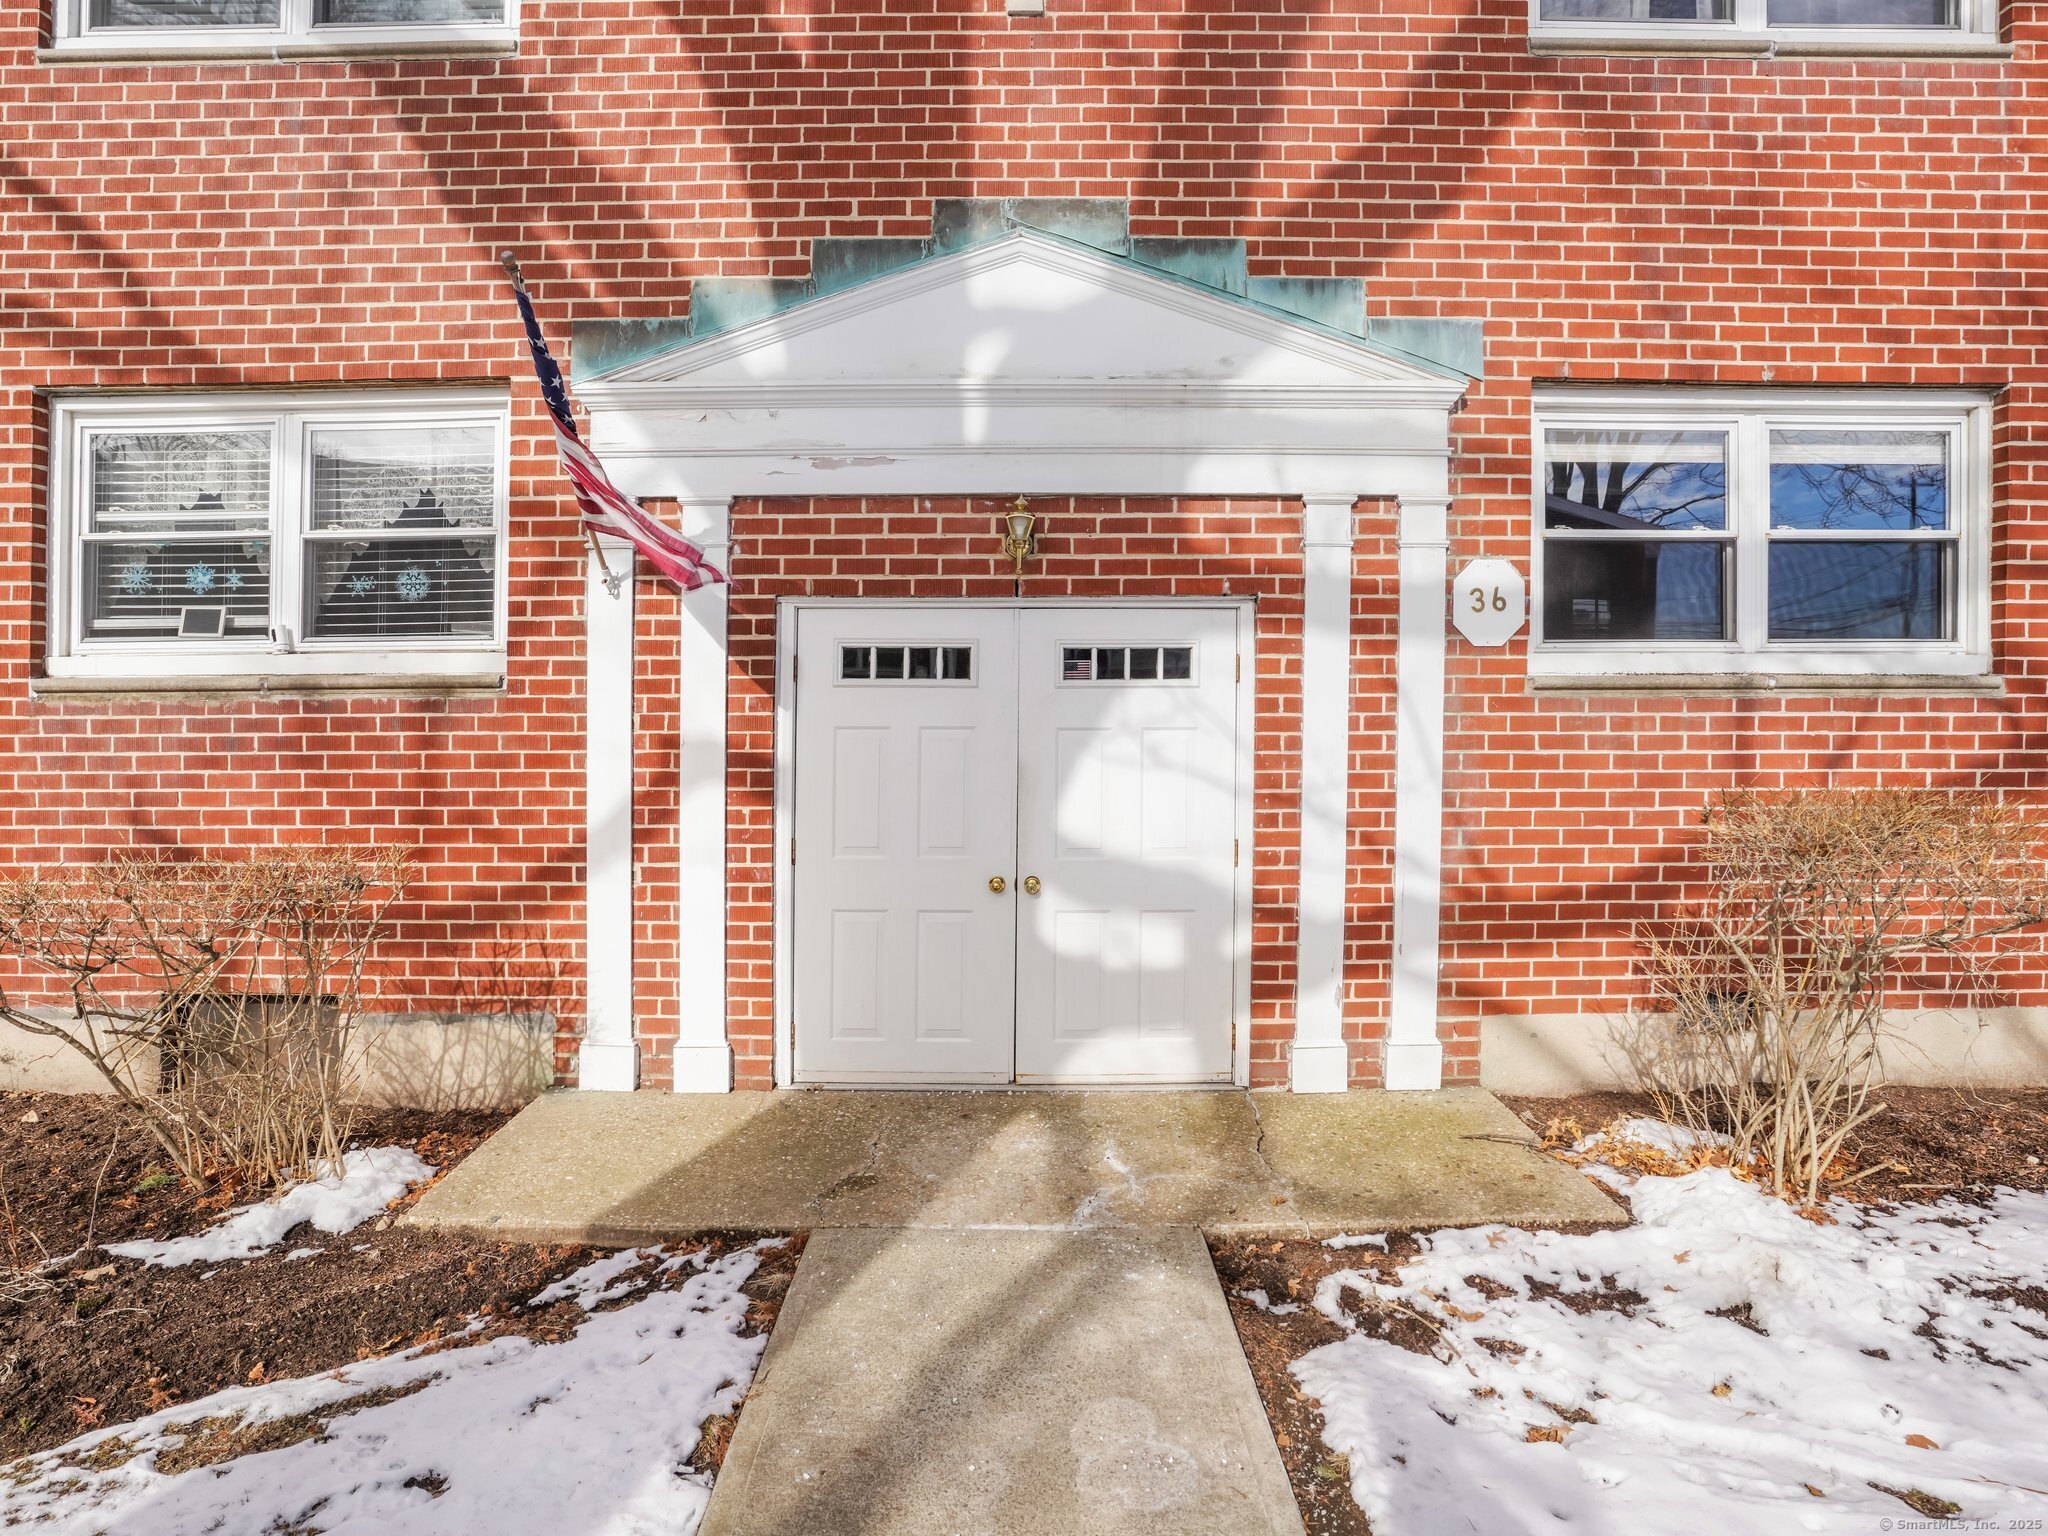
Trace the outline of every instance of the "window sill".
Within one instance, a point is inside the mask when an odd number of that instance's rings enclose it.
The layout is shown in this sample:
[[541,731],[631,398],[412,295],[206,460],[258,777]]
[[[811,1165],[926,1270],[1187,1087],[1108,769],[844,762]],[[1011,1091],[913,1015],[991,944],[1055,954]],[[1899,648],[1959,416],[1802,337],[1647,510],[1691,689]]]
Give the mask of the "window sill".
[[1534,55],[1676,56],[1766,59],[1776,57],[1827,57],[2010,60],[2016,52],[2013,45],[1982,34],[1923,35],[1892,33],[1868,33],[1828,36],[1744,33],[1649,35],[1635,31],[1531,32],[1528,49]]
[[31,698],[93,696],[232,695],[276,696],[311,693],[340,693],[415,696],[452,696],[502,693],[505,681],[503,673],[328,673],[306,673],[134,676],[39,676],[30,681]]
[[1602,675],[1532,674],[1527,681],[1530,693],[1587,694],[1636,693],[1690,694],[1711,693],[1830,695],[1911,694],[1923,695],[1964,694],[1995,696],[2005,693],[2003,679],[1991,674],[1953,675],[1924,674],[1756,673],[1618,673]]
[[473,34],[394,36],[387,34],[372,37],[322,38],[298,35],[243,39],[188,38],[159,40],[77,38],[37,48],[36,59],[41,64],[90,64],[131,62],[165,63],[342,58],[425,58],[508,57],[518,54],[519,38],[508,34],[480,37]]

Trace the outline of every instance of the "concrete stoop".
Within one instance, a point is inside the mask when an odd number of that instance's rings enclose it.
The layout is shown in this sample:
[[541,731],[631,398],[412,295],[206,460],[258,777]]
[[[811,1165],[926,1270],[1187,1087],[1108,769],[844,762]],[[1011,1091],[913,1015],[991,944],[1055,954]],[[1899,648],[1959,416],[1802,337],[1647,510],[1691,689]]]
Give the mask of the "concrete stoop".
[[1622,1210],[1594,1183],[1539,1151],[1523,1124],[1484,1090],[1454,1089],[1434,1093],[1014,1092],[549,1093],[528,1107],[423,1198],[409,1219],[532,1240],[634,1244],[714,1229],[764,1233],[855,1226],[1082,1230],[1118,1226],[1188,1226],[1215,1233],[1305,1236],[1507,1222],[1525,1225],[1621,1224]]
[[813,1232],[716,1483],[700,1536],[938,1536],[1299,1536],[1302,1521],[1202,1239],[1191,1227],[1074,1232],[859,1228]]

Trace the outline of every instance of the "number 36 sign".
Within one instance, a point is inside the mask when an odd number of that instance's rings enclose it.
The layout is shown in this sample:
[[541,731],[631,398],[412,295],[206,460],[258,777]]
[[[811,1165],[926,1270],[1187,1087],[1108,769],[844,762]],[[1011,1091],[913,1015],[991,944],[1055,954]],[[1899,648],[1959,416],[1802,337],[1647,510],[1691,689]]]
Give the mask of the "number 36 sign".
[[1459,632],[1475,646],[1496,647],[1505,645],[1523,626],[1526,607],[1526,589],[1523,575],[1512,562],[1495,558],[1480,558],[1468,563],[1454,579],[1452,598],[1452,618]]

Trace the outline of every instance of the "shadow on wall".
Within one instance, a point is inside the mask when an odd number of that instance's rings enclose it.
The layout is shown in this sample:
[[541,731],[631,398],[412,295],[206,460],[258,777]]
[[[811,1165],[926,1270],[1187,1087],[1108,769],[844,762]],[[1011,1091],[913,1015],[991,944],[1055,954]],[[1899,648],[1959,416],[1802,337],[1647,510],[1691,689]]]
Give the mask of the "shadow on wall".
[[[368,1105],[440,1110],[505,1108],[525,1104],[552,1084],[556,1015],[550,1011],[499,1013],[390,1013],[367,1015],[357,1022],[350,1049],[358,1102]],[[108,1086],[80,1054],[58,1041],[0,1023],[0,1092],[109,1093]],[[158,1056],[152,1048],[128,1063],[133,1079],[154,1079]]]
[[[2011,1088],[2048,1085],[2048,1007],[1991,1007],[1887,1011],[1879,1058],[1884,1080],[1905,1087]],[[1654,1017],[1624,1011],[1492,1016],[1481,1020],[1481,1084],[1495,1091],[1551,1098],[1586,1091],[1635,1089],[1641,1085],[1642,1041]]]
[[352,1074],[358,1085],[359,1103],[430,1110],[491,1109],[524,1104],[552,1084],[556,1017],[550,1012],[491,1014],[378,1014],[359,1020],[352,1045]]

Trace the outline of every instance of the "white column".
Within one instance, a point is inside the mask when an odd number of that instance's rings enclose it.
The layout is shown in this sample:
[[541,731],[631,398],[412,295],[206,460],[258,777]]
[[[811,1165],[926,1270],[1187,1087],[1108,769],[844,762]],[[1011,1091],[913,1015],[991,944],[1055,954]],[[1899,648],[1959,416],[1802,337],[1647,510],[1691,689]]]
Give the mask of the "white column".
[[1439,954],[1444,794],[1443,746],[1447,620],[1448,500],[1402,499],[1398,527],[1399,599],[1392,918],[1393,966],[1384,1078],[1387,1088],[1434,1090],[1442,1085],[1443,1052],[1438,1035]]
[[[680,645],[679,710],[680,750],[678,810],[679,1031],[673,1061],[674,1087],[677,1092],[729,1092],[732,1084],[732,1055],[727,1036],[727,646],[727,586],[714,584],[684,596]],[[693,501],[682,504],[680,527],[722,571],[729,558],[730,519],[728,502]]]
[[1348,1052],[1343,1036],[1342,977],[1345,928],[1352,587],[1353,494],[1305,496],[1302,537],[1304,578],[1300,692],[1301,696],[1300,828],[1296,1024],[1290,1057],[1290,1087],[1297,1092],[1342,1092],[1348,1087]]
[[615,596],[609,591],[595,554],[588,557],[586,577],[586,968],[585,1030],[579,1058],[578,1086],[584,1089],[629,1090],[636,1088],[638,1059],[633,1010],[633,912],[634,622],[633,551],[623,540],[601,538],[609,569],[626,577]]

